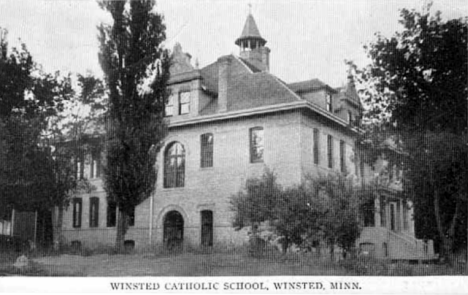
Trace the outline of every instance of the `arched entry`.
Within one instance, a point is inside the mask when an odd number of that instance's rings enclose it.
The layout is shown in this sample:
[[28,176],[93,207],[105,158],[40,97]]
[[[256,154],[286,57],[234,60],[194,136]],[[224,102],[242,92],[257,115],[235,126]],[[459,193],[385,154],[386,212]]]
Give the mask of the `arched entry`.
[[182,246],[183,242],[183,238],[184,222],[182,215],[177,211],[174,210],[167,213],[164,218],[163,225],[163,238],[165,247],[169,249],[174,249]]

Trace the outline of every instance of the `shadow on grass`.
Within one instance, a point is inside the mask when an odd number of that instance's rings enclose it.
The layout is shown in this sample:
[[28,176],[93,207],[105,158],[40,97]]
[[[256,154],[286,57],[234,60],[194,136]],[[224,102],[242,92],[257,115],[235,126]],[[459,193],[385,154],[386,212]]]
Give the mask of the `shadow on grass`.
[[189,248],[168,250],[161,248],[153,248],[142,251],[134,251],[130,254],[116,254],[111,248],[105,248],[86,251],[61,253],[57,252],[37,252],[28,257],[38,257],[28,269],[18,270],[12,266],[19,253],[8,254],[0,253],[0,275],[17,276],[293,276],[298,275],[311,276],[421,276],[464,275],[465,263],[457,263],[453,266],[433,264],[411,264],[403,262],[393,263],[387,260],[379,260],[368,257],[363,257],[332,262],[329,258],[312,253],[281,253],[273,248],[264,249],[260,251],[252,251],[248,247],[226,248]]

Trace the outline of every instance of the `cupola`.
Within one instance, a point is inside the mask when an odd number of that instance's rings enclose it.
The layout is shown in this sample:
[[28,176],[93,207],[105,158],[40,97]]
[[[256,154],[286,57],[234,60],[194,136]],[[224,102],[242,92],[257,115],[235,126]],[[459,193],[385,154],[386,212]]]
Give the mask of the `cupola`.
[[268,42],[261,36],[258,28],[254,18],[250,12],[249,12],[242,32],[240,37],[234,43],[239,46],[240,50],[240,57],[253,65],[257,68],[262,71],[269,71],[269,57],[270,49],[264,45]]

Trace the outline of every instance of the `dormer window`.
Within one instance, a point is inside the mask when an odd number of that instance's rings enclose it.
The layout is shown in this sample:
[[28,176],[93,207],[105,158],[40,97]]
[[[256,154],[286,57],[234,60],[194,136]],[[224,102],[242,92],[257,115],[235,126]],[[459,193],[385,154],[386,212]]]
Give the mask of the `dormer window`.
[[332,97],[333,96],[329,93],[327,93],[326,96],[326,107],[327,111],[332,112],[333,112]]
[[172,95],[168,97],[168,100],[165,109],[165,116],[168,117],[173,116],[174,102],[174,96]]
[[179,113],[180,115],[187,114],[190,112],[190,93],[189,91],[179,92]]

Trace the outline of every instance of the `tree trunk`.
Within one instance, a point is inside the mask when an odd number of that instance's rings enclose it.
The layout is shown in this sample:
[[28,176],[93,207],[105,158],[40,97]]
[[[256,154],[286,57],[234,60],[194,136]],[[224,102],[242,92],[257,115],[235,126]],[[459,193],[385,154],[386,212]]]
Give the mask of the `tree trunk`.
[[53,209],[53,213],[54,219],[53,217],[54,222],[53,227],[53,250],[58,251],[62,248],[63,244],[62,226],[63,222],[63,213],[64,209],[62,205],[58,206],[57,205],[57,210]]
[[335,260],[335,245],[334,241],[331,241],[329,246],[330,250],[330,258],[333,263]]
[[436,188],[434,191],[434,212],[435,214],[438,233],[442,243],[441,248],[441,261],[449,262],[447,263],[451,264],[452,262],[450,259],[453,249],[453,243],[456,223],[458,218],[460,205],[459,202],[457,202],[454,215],[453,216],[451,222],[447,231],[445,231],[442,219],[441,220],[440,205],[440,197],[439,192]]
[[286,254],[289,247],[290,242],[288,237],[284,237],[284,239],[282,241],[282,253],[285,254]]
[[118,253],[121,253],[125,251],[124,247],[125,235],[127,231],[128,227],[128,214],[119,208],[117,211],[117,225],[116,242],[115,247]]

